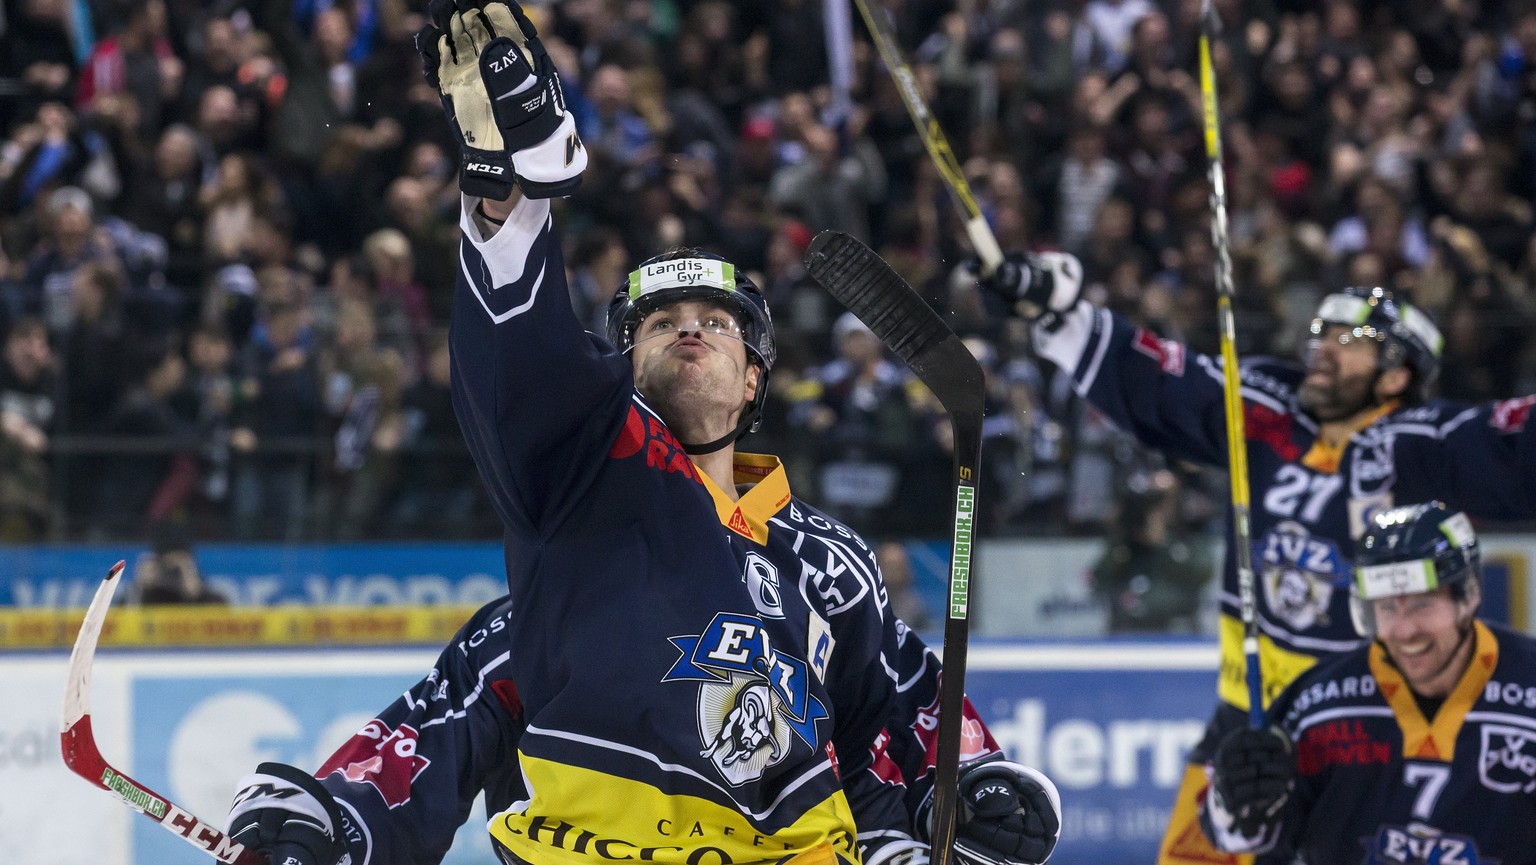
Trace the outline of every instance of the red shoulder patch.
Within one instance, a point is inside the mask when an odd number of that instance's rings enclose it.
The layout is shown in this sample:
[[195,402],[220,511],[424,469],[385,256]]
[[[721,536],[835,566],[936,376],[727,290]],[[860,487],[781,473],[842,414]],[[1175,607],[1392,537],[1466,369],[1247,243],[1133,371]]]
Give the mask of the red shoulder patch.
[[1293,441],[1293,425],[1289,415],[1269,408],[1261,404],[1249,402],[1244,404],[1244,418],[1245,436],[1247,440],[1266,445],[1282,459],[1286,461],[1294,461],[1300,457],[1301,453],[1299,446]]
[[393,731],[382,721],[374,719],[331,756],[316,774],[317,778],[340,772],[348,781],[373,785],[390,810],[410,801],[412,783],[430,764],[430,760],[417,754],[418,731],[405,723]]
[[1516,432],[1523,429],[1533,406],[1536,402],[1536,394],[1502,401],[1494,403],[1489,423],[1493,428],[1502,432]]
[[1184,372],[1186,348],[1175,340],[1161,339],[1151,332],[1144,329],[1138,329],[1132,341],[1133,349],[1157,361],[1162,372],[1171,375],[1182,376]]

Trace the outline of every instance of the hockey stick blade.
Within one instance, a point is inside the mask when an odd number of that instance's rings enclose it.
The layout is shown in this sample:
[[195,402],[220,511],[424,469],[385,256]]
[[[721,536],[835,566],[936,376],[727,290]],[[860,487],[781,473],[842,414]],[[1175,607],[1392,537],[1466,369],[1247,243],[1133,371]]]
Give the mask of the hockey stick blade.
[[948,603],[945,621],[939,699],[938,743],[935,756],[930,865],[948,865],[954,860],[953,845],[956,829],[958,778],[968,631],[970,572],[985,382],[979,363],[960,339],[910,286],[880,257],[858,240],[840,232],[823,231],[812,241],[803,260],[809,273],[862,321],[913,370],[949,413],[954,443],[955,501]]
[[61,724],[61,745],[64,762],[71,770],[96,786],[111,793],[130,807],[149,817],[201,850],[230,865],[268,865],[268,857],[246,848],[218,830],[108,764],[100,753],[94,738],[89,702],[91,673],[95,654],[103,626],[125,564],[120,561],[111,569],[98,588],[87,610],[70,657]]
[[975,415],[978,419],[982,413],[984,379],[979,363],[943,320],[884,260],[858,240],[840,231],[821,231],[808,247],[803,261],[810,275],[872,330],[918,376],[952,416]]

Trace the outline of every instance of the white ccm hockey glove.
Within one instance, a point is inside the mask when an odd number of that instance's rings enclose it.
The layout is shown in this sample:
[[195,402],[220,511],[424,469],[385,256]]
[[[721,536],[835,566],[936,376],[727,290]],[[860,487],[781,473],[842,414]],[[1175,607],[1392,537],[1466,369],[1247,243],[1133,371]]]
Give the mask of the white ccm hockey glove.
[[[959,769],[957,826],[954,847],[955,858],[965,865],[1040,865],[1048,860],[1059,838],[1061,823],[1060,797],[1055,785],[1043,774],[1024,765],[1008,761],[999,754],[964,764]],[[931,830],[931,809],[922,823]]]
[[1080,261],[1073,255],[1061,252],[1027,253],[1009,253],[997,268],[979,281],[985,298],[1006,313],[1017,314],[1030,320],[1044,319],[1048,321],[1070,310],[1077,302],[1082,289],[1083,271]]
[[246,847],[268,855],[271,865],[350,865],[351,857],[338,833],[343,818],[332,795],[312,776],[294,767],[274,762],[260,763],[255,772],[241,779],[229,816],[229,836]]
[[566,110],[557,70],[537,36],[537,30],[517,3],[497,0],[432,0],[429,6],[430,23],[415,35],[415,44],[423,62],[424,77],[437,91],[461,148],[460,187],[465,194],[500,201],[510,196],[514,180],[528,198],[550,198],[572,194],[579,185],[588,157],[576,131],[574,117]]

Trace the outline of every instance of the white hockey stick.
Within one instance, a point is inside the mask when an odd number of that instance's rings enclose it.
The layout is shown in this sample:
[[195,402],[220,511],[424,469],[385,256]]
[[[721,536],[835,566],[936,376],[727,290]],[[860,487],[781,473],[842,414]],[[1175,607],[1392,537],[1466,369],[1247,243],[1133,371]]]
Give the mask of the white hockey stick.
[[61,746],[65,763],[74,772],[217,859],[229,865],[268,865],[268,857],[246,848],[223,833],[108,764],[99,752],[93,734],[89,703],[91,668],[103,625],[125,563],[119,561],[104,578],[88,608],[70,658],[61,725]]

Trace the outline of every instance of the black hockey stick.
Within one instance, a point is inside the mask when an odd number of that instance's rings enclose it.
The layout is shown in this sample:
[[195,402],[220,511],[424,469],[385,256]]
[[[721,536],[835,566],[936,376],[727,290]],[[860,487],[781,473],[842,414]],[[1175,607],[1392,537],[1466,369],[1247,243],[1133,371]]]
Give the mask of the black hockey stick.
[[108,764],[100,753],[93,734],[89,703],[91,670],[102,627],[124,567],[124,562],[118,562],[100,584],[85,615],[70,658],[61,725],[61,746],[65,763],[74,772],[200,849],[229,865],[268,865],[268,857],[246,848],[225,834]]
[[810,275],[872,330],[890,350],[900,356],[949,413],[953,435],[955,495],[952,560],[943,641],[935,779],[931,832],[931,865],[949,865],[956,828],[956,804],[968,632],[968,605],[971,583],[972,538],[984,397],[984,377],[977,359],[941,318],[885,261],[857,239],[837,231],[821,231],[809,246],[803,260]]

